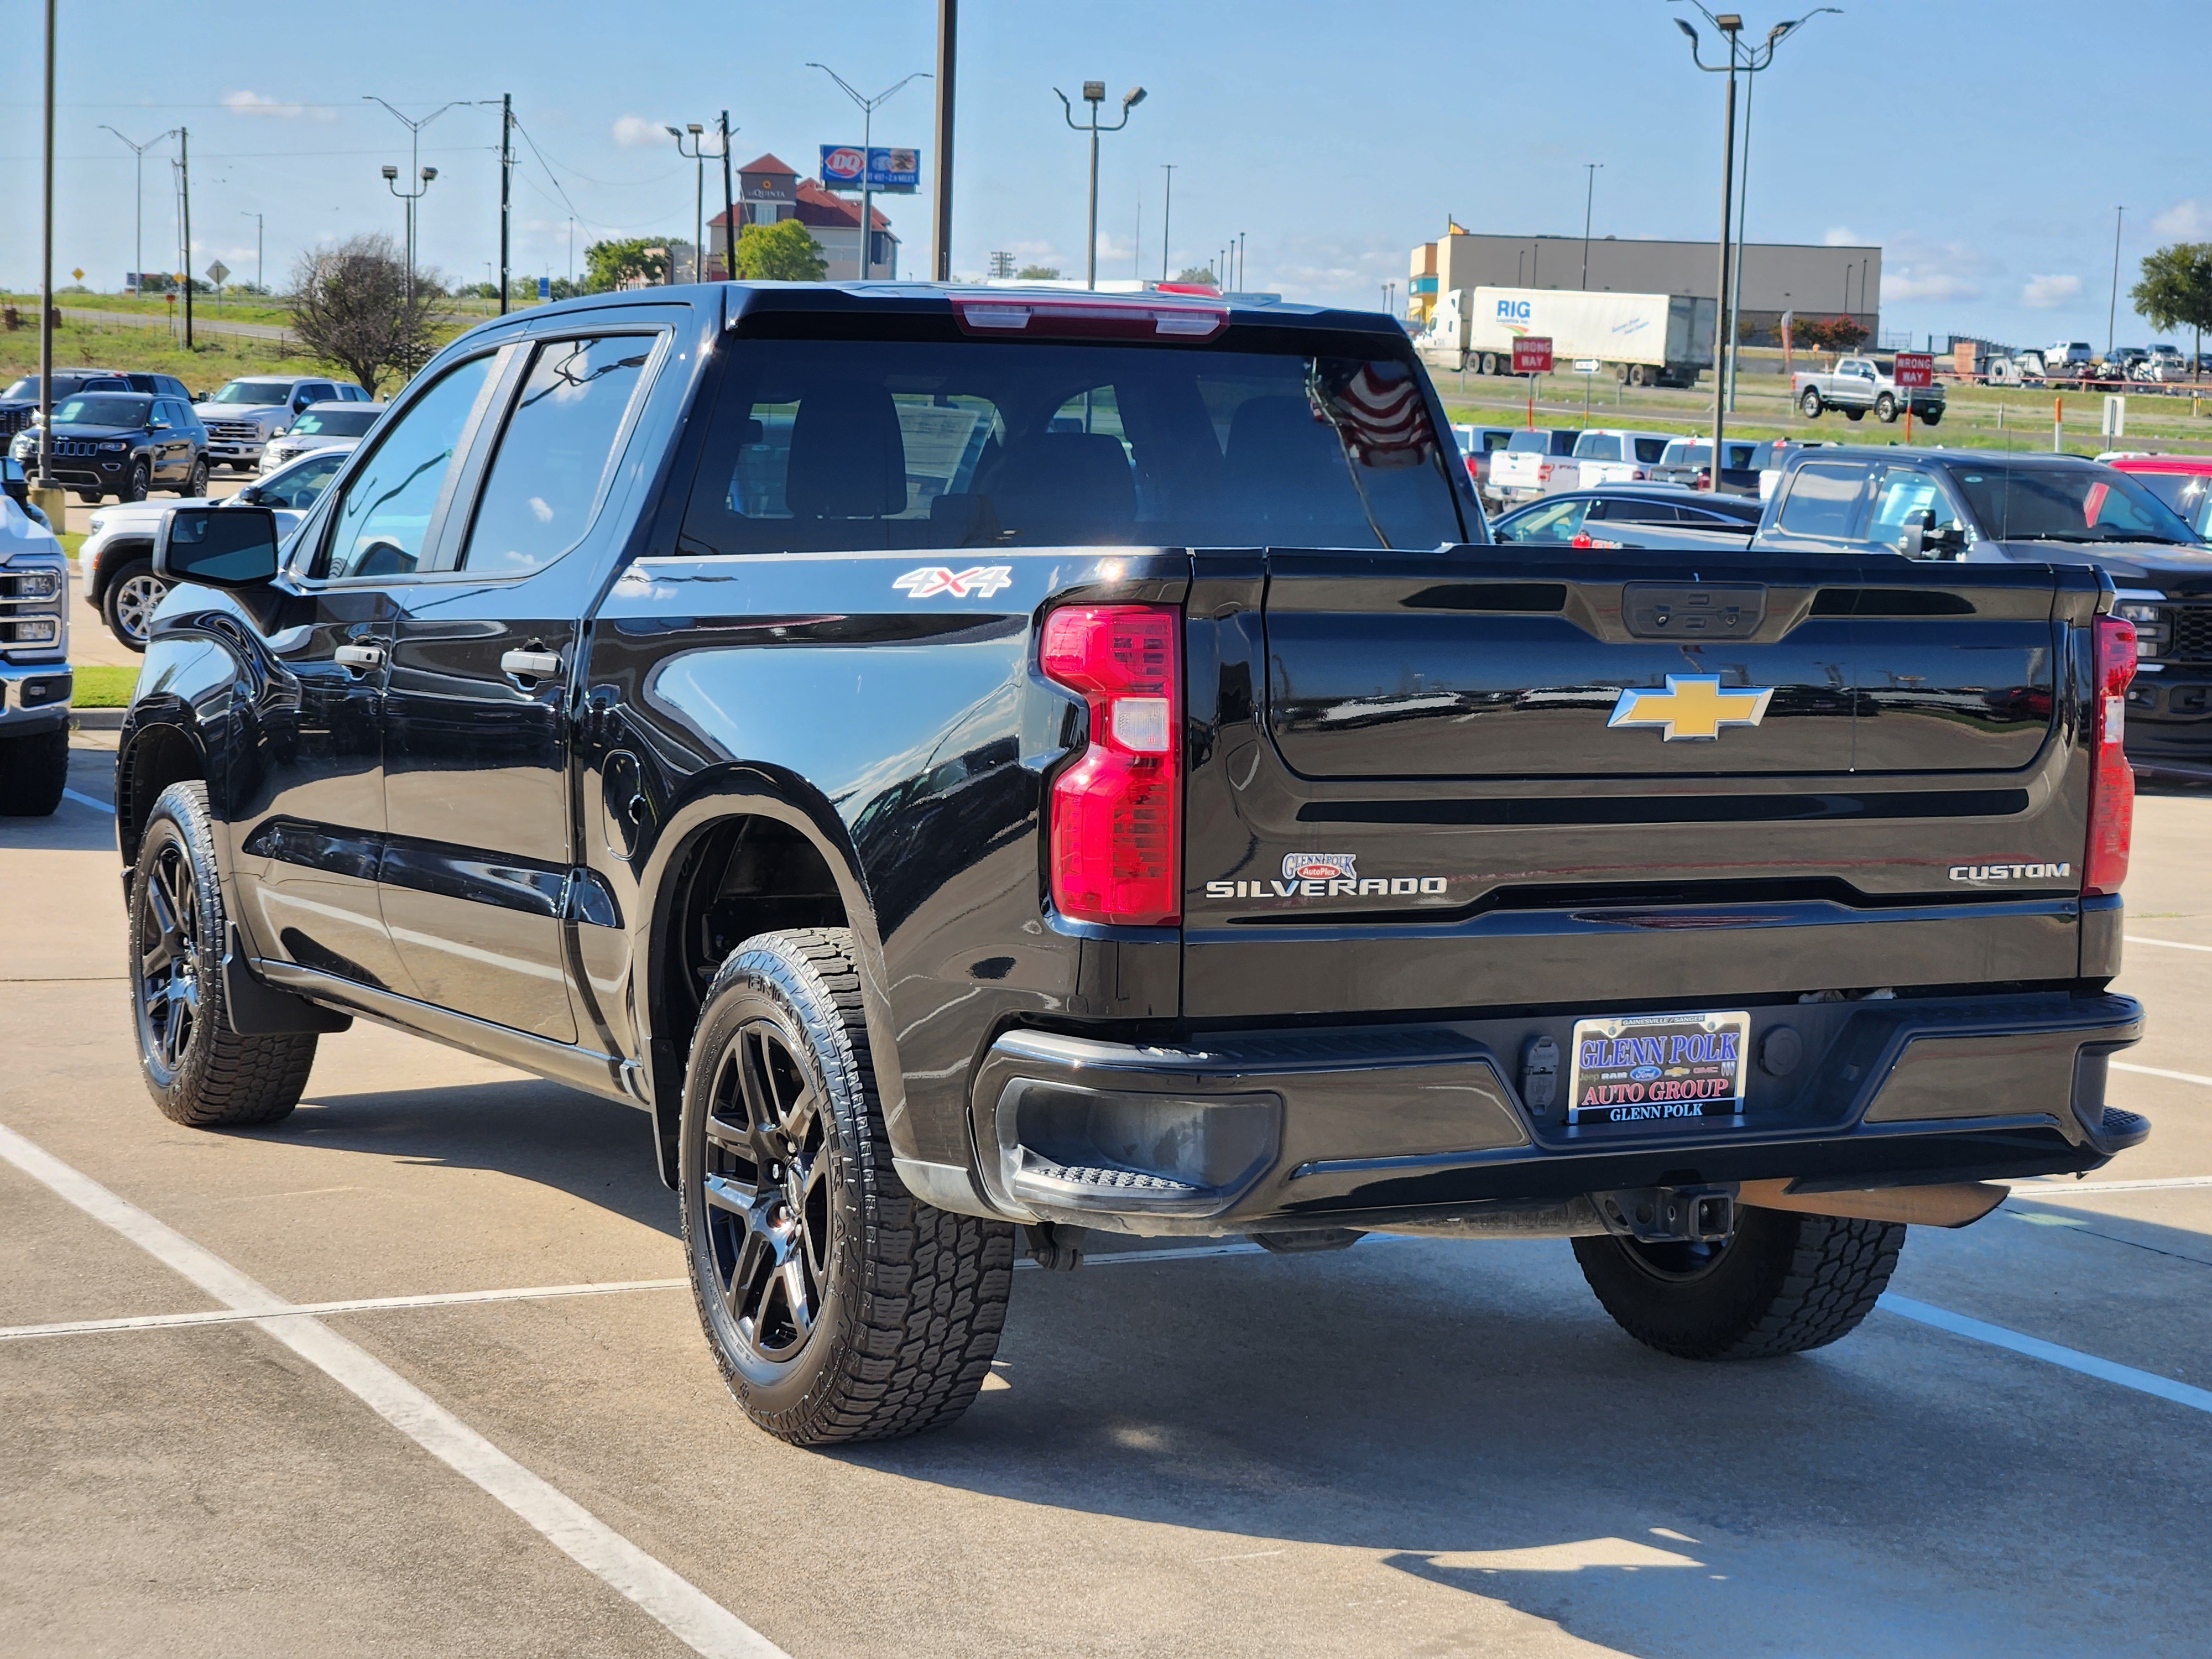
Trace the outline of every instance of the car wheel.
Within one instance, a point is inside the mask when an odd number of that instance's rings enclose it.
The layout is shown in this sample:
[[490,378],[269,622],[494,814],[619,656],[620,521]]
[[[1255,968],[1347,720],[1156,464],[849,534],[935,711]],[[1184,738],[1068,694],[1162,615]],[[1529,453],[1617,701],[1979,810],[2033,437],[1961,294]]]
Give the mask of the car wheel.
[[82,504],[89,506],[99,506],[104,498],[101,491],[95,490],[80,490],[76,492],[77,500]]
[[756,935],[729,957],[709,987],[690,1048],[679,1141],[680,1194],[687,1258],[700,1316],[728,1387],[756,1425],[788,1443],[810,1445],[895,1437],[954,1421],[981,1388],[1003,1327],[1014,1253],[1011,1224],[938,1210],[911,1197],[894,1171],[875,1083],[852,933],[844,929],[811,929]]
[[1802,395],[1799,400],[1799,410],[1807,419],[1818,419],[1824,411],[1823,401],[1817,389],[1808,388]]
[[168,583],[153,573],[149,562],[139,559],[118,570],[103,592],[100,604],[103,619],[118,641],[135,651],[144,652],[149,641],[151,617],[168,590]]
[[1860,409],[1846,409],[1843,410],[1848,421],[1855,422],[1863,420],[1866,411]]
[[0,817],[48,817],[58,807],[67,780],[69,750],[67,725],[52,731],[0,740]]
[[1885,423],[1894,423],[1898,417],[1899,411],[1895,400],[1889,394],[1884,393],[1878,398],[1875,405],[1875,411],[1879,420]]
[[1931,427],[1940,424],[1942,412],[1939,410],[1931,409],[1921,413],[1918,417],[1923,424]]
[[150,472],[148,464],[142,459],[132,464],[127,478],[118,494],[119,500],[127,502],[143,502],[148,496],[150,483]]
[[1825,1346],[1850,1333],[1872,1311],[1894,1269],[1907,1228],[1898,1224],[1741,1206],[1735,1231],[1723,1243],[1649,1244],[1611,1236],[1576,1237],[1571,1244],[1584,1276],[1607,1311],[1632,1337],[1663,1352],[1693,1360],[1771,1358]]
[[182,497],[192,497],[204,495],[207,489],[210,470],[207,460],[203,457],[195,460],[185,481],[177,492]]
[[304,1090],[318,1044],[314,1034],[242,1036],[230,1030],[225,1010],[222,963],[228,928],[215,860],[204,782],[191,781],[170,785],[155,802],[141,842],[129,903],[129,958],[133,981],[133,1016],[143,1076],[158,1107],[172,1121],[202,1127],[260,1126],[277,1121],[290,1114]]

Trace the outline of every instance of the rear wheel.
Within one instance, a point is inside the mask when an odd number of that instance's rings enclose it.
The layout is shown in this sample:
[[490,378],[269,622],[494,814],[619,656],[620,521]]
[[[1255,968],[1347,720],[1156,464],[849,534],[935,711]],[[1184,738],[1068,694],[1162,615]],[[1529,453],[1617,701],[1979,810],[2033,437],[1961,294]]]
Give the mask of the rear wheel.
[[117,572],[102,592],[100,605],[104,620],[117,640],[132,650],[145,651],[150,630],[150,617],[167,592],[167,583],[153,573],[149,562],[136,561]]
[[1824,407],[1822,398],[1817,389],[1808,387],[1799,398],[1799,410],[1807,419],[1818,419],[1823,412]]
[[1863,417],[1866,410],[1854,408],[1843,410],[1847,419],[1853,422],[1860,422]]
[[119,500],[127,502],[143,501],[148,497],[150,483],[150,470],[145,460],[133,462],[127,477],[118,492]]
[[701,1319],[730,1389],[757,1426],[794,1444],[820,1444],[888,1437],[935,1428],[957,1419],[982,1386],[1002,1328],[1014,1255],[1011,1224],[939,1211],[909,1196],[892,1168],[862,1011],[853,935],[842,928],[759,934],[732,953],[709,988],[691,1047],[680,1132],[680,1192],[689,1267]]
[[1648,1244],[1610,1236],[1575,1238],[1572,1248],[1586,1279],[1606,1310],[1627,1333],[1649,1346],[1687,1359],[1737,1359],[1773,1357],[1826,1346],[1850,1333],[1871,1312],[1893,1273],[1907,1230],[1903,1224],[1745,1207],[1737,1210],[1738,1228],[1724,1243]]
[[1494,376],[1497,371],[1497,361],[1495,354],[1486,352],[1479,355],[1479,374],[1484,376]]
[[205,457],[195,459],[186,480],[178,491],[179,495],[185,497],[204,496],[207,489],[210,469]]
[[46,817],[58,809],[68,778],[68,730],[65,724],[53,731],[0,739],[0,817]]
[[1933,427],[1940,424],[1942,415],[1941,409],[1930,408],[1920,413],[1918,418],[1927,426]]

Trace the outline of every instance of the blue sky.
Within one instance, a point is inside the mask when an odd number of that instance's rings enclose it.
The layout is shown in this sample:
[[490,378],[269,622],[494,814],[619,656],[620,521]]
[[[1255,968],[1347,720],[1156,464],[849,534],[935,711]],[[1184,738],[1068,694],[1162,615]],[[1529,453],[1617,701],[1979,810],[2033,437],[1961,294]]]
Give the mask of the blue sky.
[[[1064,127],[1054,86],[1148,87],[1127,130],[1103,140],[1101,272],[1158,274],[1163,163],[1176,163],[1170,260],[1201,264],[1239,231],[1248,234],[1249,284],[1310,299],[1372,305],[1446,217],[1503,234],[1580,234],[1585,161],[1597,161],[1596,234],[1708,237],[1717,218],[1720,85],[1692,70],[1666,0],[1474,0],[1387,9],[1300,0],[1117,0],[1112,4],[969,0],[963,5],[954,259],[974,274],[994,248],[1081,273],[1086,144]],[[846,0],[842,6],[422,3],[246,9],[64,0],[59,85],[58,265],[111,289],[131,263],[132,161],[103,122],[140,140],[182,122],[193,135],[195,270],[217,258],[250,276],[259,211],[272,280],[315,240],[400,225],[378,166],[407,161],[404,130],[362,94],[379,93],[411,112],[507,92],[550,168],[526,151],[516,188],[516,266],[565,271],[572,204],[578,246],[599,235],[689,232],[694,174],[658,130],[731,108],[739,161],[769,149],[804,167],[822,143],[858,142],[859,113],[808,59],[825,61],[867,93],[934,64],[932,0]],[[2123,204],[2121,339],[2148,337],[2124,299],[2141,255],[2176,237],[2212,240],[2212,172],[2185,81],[2212,41],[2212,9],[2200,3],[1854,0],[1796,35],[1757,91],[1749,185],[1753,240],[1878,241],[1885,247],[1884,327],[2105,343],[2115,205]],[[422,211],[422,257],[457,278],[481,278],[496,252],[496,107],[451,109],[424,131],[422,160],[441,169]],[[0,90],[0,283],[36,284],[39,4],[0,0],[8,64]],[[878,114],[876,142],[928,146],[932,83],[917,80]],[[173,245],[172,193],[156,151],[145,169],[149,248]],[[912,272],[927,262],[927,196],[887,203]],[[2113,90],[2109,65],[2176,64],[2151,96]],[[1745,12],[1753,33],[1802,8]]]

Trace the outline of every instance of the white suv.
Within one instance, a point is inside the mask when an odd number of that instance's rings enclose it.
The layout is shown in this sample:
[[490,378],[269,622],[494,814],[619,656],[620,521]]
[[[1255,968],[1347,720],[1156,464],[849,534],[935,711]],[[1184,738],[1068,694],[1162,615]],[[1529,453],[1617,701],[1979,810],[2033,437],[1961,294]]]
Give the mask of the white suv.
[[1648,482],[1674,434],[1620,429],[1591,429],[1584,431],[1576,441],[1572,457],[1579,465],[1578,487],[1586,489],[1606,484]]

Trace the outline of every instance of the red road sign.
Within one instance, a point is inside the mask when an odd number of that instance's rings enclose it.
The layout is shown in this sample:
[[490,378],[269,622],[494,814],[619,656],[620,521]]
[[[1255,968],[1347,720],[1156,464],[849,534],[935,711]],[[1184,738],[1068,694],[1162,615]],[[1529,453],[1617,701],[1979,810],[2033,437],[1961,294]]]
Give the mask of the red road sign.
[[1895,356],[1893,379],[1894,386],[1899,389],[1927,388],[1933,386],[1933,356],[1926,353],[1899,352]]
[[1516,374],[1549,374],[1553,368],[1553,342],[1549,337],[1523,337],[1514,339],[1512,349],[1512,372]]

